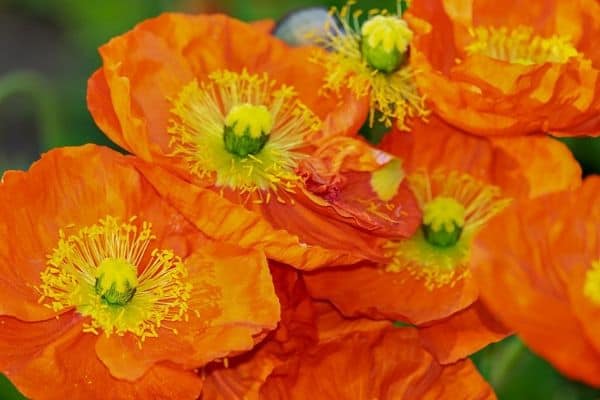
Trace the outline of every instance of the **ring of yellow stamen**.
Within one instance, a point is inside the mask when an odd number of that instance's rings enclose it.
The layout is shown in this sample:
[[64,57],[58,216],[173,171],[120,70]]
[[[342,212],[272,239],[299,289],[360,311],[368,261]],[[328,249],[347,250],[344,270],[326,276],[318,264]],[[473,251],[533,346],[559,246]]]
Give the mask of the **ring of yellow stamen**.
[[181,259],[169,250],[147,250],[152,239],[151,224],[144,222],[140,225],[135,224],[135,218],[123,223],[116,218],[108,216],[92,226],[83,227],[75,234],[68,236],[61,229],[58,245],[48,257],[47,267],[41,274],[41,284],[38,289],[42,295],[39,301],[58,312],[74,309],[89,320],[84,326],[84,331],[97,334],[102,330],[108,337],[112,334],[122,335],[129,333],[136,335],[140,343],[148,337],[158,337],[158,328],[165,327],[165,322],[187,319],[188,303],[192,286],[186,281],[187,271]]
[[583,292],[586,298],[588,298],[594,305],[600,306],[600,261],[594,261],[590,269],[586,272],[583,289]]
[[422,227],[424,235],[427,241],[435,246],[444,247],[455,245],[458,241],[462,232],[465,222],[465,206],[451,197],[439,196],[424,205],[423,210],[423,218]]
[[390,73],[396,71],[405,62],[408,48],[413,35],[406,22],[397,16],[381,15],[376,15],[368,20],[362,25],[361,32],[361,52],[368,65],[375,69],[386,73]]
[[580,55],[568,37],[556,35],[546,38],[536,35],[531,27],[519,26],[511,30],[505,27],[496,28],[479,26],[469,30],[473,42],[465,47],[466,54],[481,54],[497,60],[505,61],[510,63],[528,65],[547,63],[557,63],[562,64],[567,62],[572,58]]
[[[391,262],[385,269],[389,272],[408,271],[411,275],[423,280],[426,287],[431,290],[446,285],[452,286],[469,274],[468,265],[471,243],[475,234],[488,220],[501,211],[510,203],[510,199],[503,198],[500,189],[477,180],[469,175],[456,172],[447,172],[440,170],[431,175],[423,171],[410,175],[408,181],[419,205],[424,210],[423,225],[412,238],[398,242],[391,242],[389,246]],[[431,243],[431,235],[427,230],[443,231],[457,229],[461,228],[455,243]]]
[[[409,49],[400,50],[407,46],[411,34],[400,16],[390,15],[384,10],[369,10],[369,20],[361,27],[358,20],[363,11],[350,12],[354,1],[350,1],[340,10],[333,8],[331,12],[332,16],[324,28],[325,35],[315,35],[313,41],[319,46],[329,50],[315,53],[311,61],[323,65],[327,71],[324,88],[330,90],[339,91],[343,88],[348,88],[358,97],[369,96],[371,109],[369,123],[372,127],[374,123],[376,110],[380,113],[379,121],[389,127],[395,119],[398,129],[409,130],[406,120],[412,117],[424,118],[428,115],[424,99],[419,93],[414,81],[414,70],[402,60]],[[384,51],[391,48],[402,54],[397,58]],[[339,25],[330,21],[339,20]]]
[[299,180],[295,173],[299,160],[305,156],[300,150],[320,127],[320,121],[309,109],[298,100],[295,90],[289,86],[279,85],[266,75],[252,75],[247,72],[218,71],[211,74],[206,82],[200,83],[193,81],[186,85],[172,102],[173,106],[171,112],[173,116],[169,130],[173,155],[181,157],[187,165],[190,172],[202,178],[209,176],[214,177],[216,186],[233,189],[243,193],[254,193],[268,201],[271,193],[277,194],[278,190],[293,191]]

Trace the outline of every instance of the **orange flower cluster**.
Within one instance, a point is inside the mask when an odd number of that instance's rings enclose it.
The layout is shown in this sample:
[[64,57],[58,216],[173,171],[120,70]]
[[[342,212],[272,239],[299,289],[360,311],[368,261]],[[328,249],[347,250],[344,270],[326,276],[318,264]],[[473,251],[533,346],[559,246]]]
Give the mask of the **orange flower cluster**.
[[[323,28],[292,46],[276,37],[285,20],[276,27],[266,21],[250,25],[222,15],[166,14],[144,22],[101,47],[102,66],[90,77],[87,98],[90,112],[100,129],[129,156],[95,145],[51,150],[25,172],[7,171],[0,185],[0,369],[26,396],[36,399],[441,399],[495,399],[495,394],[467,357],[514,332],[566,374],[600,388],[600,326],[600,211],[593,199],[600,194],[600,181],[591,177],[582,184],[580,168],[565,145],[545,134],[600,135],[600,52],[592,45],[600,25],[600,5],[594,1],[534,0],[525,8],[490,0],[415,0],[406,13],[403,0],[396,13],[374,10],[362,16],[349,5],[326,16]],[[383,127],[386,133],[380,143],[368,142],[360,133]]]
[[419,71],[416,77],[419,87],[428,98],[432,109],[450,124],[474,134],[489,136],[495,135],[514,136],[546,132],[561,135],[600,135],[600,53],[594,43],[594,38],[600,34],[600,4],[595,0],[564,1],[560,0],[536,0],[525,3],[515,0],[502,1],[416,0],[405,17],[415,32],[411,55],[413,67]]

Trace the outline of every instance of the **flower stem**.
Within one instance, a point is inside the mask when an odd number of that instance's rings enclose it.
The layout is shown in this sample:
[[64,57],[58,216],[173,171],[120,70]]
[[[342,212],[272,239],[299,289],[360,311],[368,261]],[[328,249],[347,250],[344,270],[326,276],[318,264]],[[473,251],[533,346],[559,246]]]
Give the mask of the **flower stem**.
[[503,350],[505,350],[495,359],[494,367],[490,374],[489,380],[493,387],[497,389],[503,385],[506,381],[514,367],[518,362],[521,357],[526,351],[526,347],[522,341],[518,337],[514,336],[506,345]]

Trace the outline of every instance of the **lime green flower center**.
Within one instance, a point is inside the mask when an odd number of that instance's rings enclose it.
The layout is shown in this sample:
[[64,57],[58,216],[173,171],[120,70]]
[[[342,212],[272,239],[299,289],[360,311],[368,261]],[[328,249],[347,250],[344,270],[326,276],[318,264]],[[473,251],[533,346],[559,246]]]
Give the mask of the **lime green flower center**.
[[407,52],[412,36],[412,32],[408,27],[405,21],[396,16],[386,15],[378,15],[369,19],[361,28],[361,51],[364,59],[370,67],[382,72],[390,73],[399,69],[406,60]]
[[131,263],[124,259],[106,258],[101,263],[96,271],[96,276],[95,289],[97,294],[107,303],[111,305],[125,305],[131,300],[135,293],[138,285],[138,281],[136,269]]
[[227,151],[238,156],[243,157],[260,152],[267,142],[271,131],[273,127],[273,117],[265,105],[255,105],[244,103],[233,107],[226,116],[223,138]]
[[465,222],[465,207],[453,198],[440,196],[425,204],[423,211],[423,231],[426,239],[431,245],[442,247],[447,247],[455,245],[460,238]]

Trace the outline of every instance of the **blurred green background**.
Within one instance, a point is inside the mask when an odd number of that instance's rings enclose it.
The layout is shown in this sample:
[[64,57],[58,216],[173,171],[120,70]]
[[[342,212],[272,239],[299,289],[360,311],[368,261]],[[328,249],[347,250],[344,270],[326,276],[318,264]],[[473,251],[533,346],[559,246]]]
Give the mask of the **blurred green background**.
[[[107,140],[95,126],[86,108],[85,96],[87,79],[100,63],[96,48],[112,37],[128,30],[138,22],[166,11],[205,12],[225,12],[244,20],[268,18],[278,19],[293,10],[304,6],[321,5],[327,6],[344,4],[344,0],[127,0],[109,0],[90,2],[75,0],[0,0],[0,171],[8,169],[24,169],[44,151],[57,146],[82,144],[89,142],[108,144]],[[545,362],[527,350],[517,338],[510,338],[500,343],[490,346],[473,357],[481,372],[494,386],[500,399],[533,399],[556,400],[600,399],[600,392],[564,378]],[[566,141],[582,164],[585,173],[600,172],[600,141],[591,139],[570,139]],[[7,379],[0,375],[0,400],[23,399]],[[362,8],[387,7],[393,10],[394,0],[364,0],[359,2]]]

